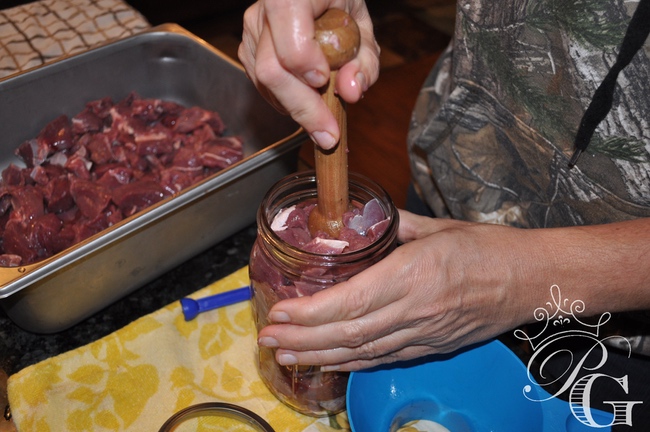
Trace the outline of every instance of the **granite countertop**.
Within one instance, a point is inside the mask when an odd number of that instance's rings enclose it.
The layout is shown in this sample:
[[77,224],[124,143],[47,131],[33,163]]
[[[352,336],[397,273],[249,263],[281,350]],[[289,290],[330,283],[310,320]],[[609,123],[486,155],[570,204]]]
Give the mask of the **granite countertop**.
[[55,334],[36,334],[23,330],[11,321],[0,308],[0,369],[11,375],[28,366],[48,358],[87,344],[119,329],[138,318],[155,311],[228,275],[238,269],[248,264],[249,254],[256,236],[256,228],[253,224],[182,264],[73,327]]

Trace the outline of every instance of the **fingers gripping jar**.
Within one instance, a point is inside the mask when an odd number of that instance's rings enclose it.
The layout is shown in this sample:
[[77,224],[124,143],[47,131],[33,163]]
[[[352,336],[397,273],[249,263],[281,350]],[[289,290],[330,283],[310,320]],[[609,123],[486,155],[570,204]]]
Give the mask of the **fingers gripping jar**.
[[[313,171],[288,176],[271,188],[263,200],[257,215],[258,237],[252,249],[249,269],[253,294],[252,301],[253,314],[258,332],[269,323],[267,317],[270,308],[279,301],[287,298],[310,295],[346,280],[382,259],[395,248],[398,223],[398,214],[389,196],[380,186],[365,177],[353,173],[349,173],[349,194],[352,212],[347,213],[343,220],[346,226],[356,226],[370,213],[376,212],[378,205],[384,216],[381,221],[357,230],[367,239],[360,239],[353,231],[351,236],[345,227],[340,236],[349,245],[339,252],[340,240],[320,242],[304,239],[307,224],[307,220],[292,212],[284,222],[290,226],[278,229],[278,220],[294,206],[303,207],[307,210],[316,203],[316,180]],[[278,399],[299,412],[313,416],[325,416],[344,411],[348,372],[320,372],[320,366],[281,366],[275,360],[275,349],[258,346],[258,367],[261,378]],[[303,240],[307,243],[295,247],[296,240]]]

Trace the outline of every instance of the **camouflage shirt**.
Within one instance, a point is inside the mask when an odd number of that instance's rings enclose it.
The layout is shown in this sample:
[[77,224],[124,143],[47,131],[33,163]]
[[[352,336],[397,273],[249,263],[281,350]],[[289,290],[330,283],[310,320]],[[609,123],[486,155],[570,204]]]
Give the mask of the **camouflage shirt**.
[[[620,0],[503,0],[498,3],[475,0],[458,0],[456,30],[450,46],[442,56],[423,85],[412,116],[408,144],[414,183],[419,193],[437,216],[531,228],[570,226],[606,223],[650,216],[650,45],[648,41],[619,76],[610,113],[598,126],[588,148],[574,168],[569,169],[568,162],[574,150],[574,138],[582,117],[596,90],[615,61],[631,17],[639,3]],[[650,334],[648,314],[636,313],[633,320],[616,320],[627,334]],[[631,338],[637,352],[650,352],[650,338]]]
[[455,33],[450,48],[444,53],[423,86],[413,114],[408,142],[415,184],[436,215],[524,227],[551,227],[605,223],[650,216],[650,58],[650,41],[619,76],[612,109],[599,125],[587,150],[573,169],[567,168],[573,149],[573,141],[582,116],[596,89],[614,62],[629,21],[638,3],[619,0],[501,0],[498,5],[478,0],[459,0]]

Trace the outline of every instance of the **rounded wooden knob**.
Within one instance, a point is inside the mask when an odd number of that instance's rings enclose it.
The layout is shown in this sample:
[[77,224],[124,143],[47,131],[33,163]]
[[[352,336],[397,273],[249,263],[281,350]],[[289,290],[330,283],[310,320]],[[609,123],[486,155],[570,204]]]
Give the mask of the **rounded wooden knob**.
[[318,42],[327,58],[331,69],[338,69],[355,57],[359,49],[360,43],[360,34],[358,26],[352,17],[344,11],[339,9],[329,9],[315,21],[315,38]]

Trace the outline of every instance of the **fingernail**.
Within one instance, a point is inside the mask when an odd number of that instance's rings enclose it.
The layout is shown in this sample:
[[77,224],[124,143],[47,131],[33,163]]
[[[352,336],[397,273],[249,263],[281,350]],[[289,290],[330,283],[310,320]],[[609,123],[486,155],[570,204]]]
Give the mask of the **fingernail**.
[[333,148],[337,143],[334,137],[329,133],[325,131],[316,131],[311,134],[311,139],[321,147],[326,150]]
[[368,87],[366,79],[364,74],[360,72],[355,75],[356,83],[358,85],[360,93],[360,97],[365,92],[368,90]]
[[323,372],[331,372],[340,370],[340,366],[338,365],[324,365],[326,366],[321,366],[320,371]]
[[278,359],[280,364],[285,366],[294,365],[298,363],[297,359],[294,355],[288,354],[281,354]]
[[324,74],[317,70],[313,70],[306,72],[303,76],[306,82],[311,86],[315,88],[319,88],[323,86],[327,83],[327,79]]
[[265,347],[272,348],[276,348],[280,347],[278,342],[275,338],[269,337],[262,337],[258,339],[258,345]]
[[290,318],[288,314],[284,312],[280,311],[271,311],[273,312],[269,312],[268,317],[271,322],[280,323],[286,323],[290,322]]

